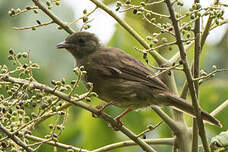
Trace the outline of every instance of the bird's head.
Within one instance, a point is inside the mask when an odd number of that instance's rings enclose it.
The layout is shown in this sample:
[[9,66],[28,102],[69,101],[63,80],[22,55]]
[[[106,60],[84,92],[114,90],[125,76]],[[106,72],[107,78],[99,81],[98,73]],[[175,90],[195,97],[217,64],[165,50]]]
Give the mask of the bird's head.
[[57,49],[65,48],[67,50],[77,59],[80,59],[86,56],[87,56],[97,50],[100,46],[100,44],[98,39],[94,34],[87,32],[78,32],[70,35],[65,39],[66,40],[56,45]]

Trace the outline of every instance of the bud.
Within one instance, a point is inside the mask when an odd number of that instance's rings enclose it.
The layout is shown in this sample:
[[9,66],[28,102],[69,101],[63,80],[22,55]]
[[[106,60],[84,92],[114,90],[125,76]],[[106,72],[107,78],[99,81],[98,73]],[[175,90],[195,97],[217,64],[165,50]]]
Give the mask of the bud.
[[13,55],[14,53],[13,49],[11,47],[9,50],[9,54]]
[[146,39],[148,40],[152,40],[152,37],[151,36],[147,36]]
[[213,65],[212,67],[213,71],[216,71],[217,69],[216,65]]
[[83,14],[87,14],[87,9],[84,9],[83,12]]
[[138,10],[134,8],[133,10],[133,14],[136,14]]

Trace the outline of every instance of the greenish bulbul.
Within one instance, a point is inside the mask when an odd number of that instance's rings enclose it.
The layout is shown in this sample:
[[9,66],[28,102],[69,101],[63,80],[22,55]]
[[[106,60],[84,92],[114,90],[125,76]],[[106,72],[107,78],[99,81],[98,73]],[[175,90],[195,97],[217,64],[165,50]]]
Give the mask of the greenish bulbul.
[[[153,76],[156,75],[150,70],[142,63],[118,48],[108,47],[100,44],[98,38],[94,34],[86,32],[78,32],[70,35],[66,38],[64,42],[59,43],[57,46],[57,49],[64,48],[70,52],[76,60],[77,66],[83,66],[87,72],[86,76],[84,78],[84,82],[92,82],[94,86],[94,90],[99,96],[99,98],[107,102],[112,102],[112,104],[123,108],[128,108],[125,112],[115,119],[120,122],[120,118],[128,112],[135,109],[147,107],[155,105],[162,106],[172,106],[182,111],[194,116],[194,111],[192,105],[185,100],[177,96],[170,91],[166,84],[165,84],[158,78]],[[220,122],[206,112],[202,110],[202,118],[208,122],[216,125],[220,127]]]

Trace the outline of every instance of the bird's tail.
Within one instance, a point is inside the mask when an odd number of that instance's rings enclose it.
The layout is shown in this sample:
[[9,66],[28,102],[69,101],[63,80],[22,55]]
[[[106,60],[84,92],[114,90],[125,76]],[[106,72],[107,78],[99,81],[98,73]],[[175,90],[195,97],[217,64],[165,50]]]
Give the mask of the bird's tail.
[[[169,94],[165,96],[167,97],[165,98],[168,98],[169,106],[173,106],[178,110],[182,111],[194,117],[195,117],[195,112],[194,114],[193,106],[190,104],[185,100],[184,99],[171,94]],[[222,126],[219,120],[218,120],[205,111],[201,110],[202,119],[211,124],[218,125],[216,126],[222,127]]]

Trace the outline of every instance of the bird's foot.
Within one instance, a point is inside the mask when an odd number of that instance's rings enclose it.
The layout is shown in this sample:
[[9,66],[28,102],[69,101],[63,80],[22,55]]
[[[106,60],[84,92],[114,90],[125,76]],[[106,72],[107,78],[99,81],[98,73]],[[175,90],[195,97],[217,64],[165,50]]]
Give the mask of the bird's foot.
[[117,122],[118,126],[122,126],[123,124],[120,119],[122,118],[119,116],[118,116],[113,119]]
[[120,119],[124,116],[129,112],[133,110],[129,108],[127,109],[119,115],[113,119],[117,122],[117,125],[114,125],[110,124],[112,128],[116,131],[118,131],[120,126],[121,128],[123,125],[123,124]]
[[100,111],[100,112],[104,110],[104,109],[110,105],[114,104],[111,102],[109,102],[101,105],[96,106],[96,109]]
[[118,123],[114,125],[114,124],[109,123],[109,126],[113,128],[114,131],[119,131],[119,128],[123,126],[123,124],[120,119],[122,117],[117,116],[117,117],[113,119]]
[[[96,108],[98,111],[98,113],[101,113],[104,109],[110,105],[114,104],[111,102],[109,102],[101,105],[96,106]],[[95,118],[99,117],[98,116],[98,114],[92,113],[92,116]]]

